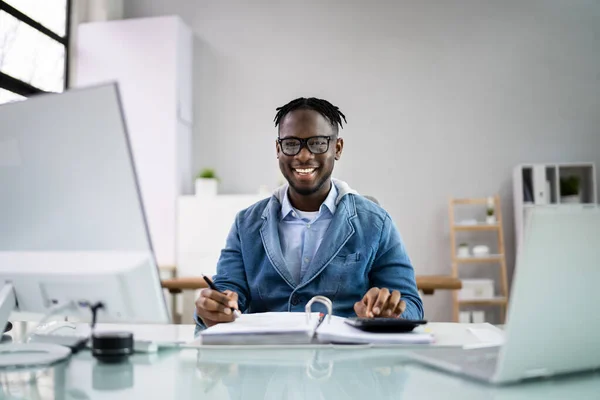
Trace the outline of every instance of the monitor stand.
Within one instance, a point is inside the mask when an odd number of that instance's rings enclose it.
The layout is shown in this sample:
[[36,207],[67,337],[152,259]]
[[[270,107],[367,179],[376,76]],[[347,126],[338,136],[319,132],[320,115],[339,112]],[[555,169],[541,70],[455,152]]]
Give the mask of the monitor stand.
[[16,300],[14,288],[11,283],[5,283],[3,287],[0,290],[0,326],[4,329],[3,333],[7,331],[5,327],[7,327],[9,317],[12,312],[16,306]]
[[[41,367],[45,367],[56,363],[66,359],[71,356],[71,351],[68,347],[51,344],[27,343],[13,343],[9,344],[0,344],[0,369],[10,368],[11,369]],[[6,282],[0,291],[0,326],[4,327],[7,325],[9,316],[16,306],[16,298],[13,285]]]

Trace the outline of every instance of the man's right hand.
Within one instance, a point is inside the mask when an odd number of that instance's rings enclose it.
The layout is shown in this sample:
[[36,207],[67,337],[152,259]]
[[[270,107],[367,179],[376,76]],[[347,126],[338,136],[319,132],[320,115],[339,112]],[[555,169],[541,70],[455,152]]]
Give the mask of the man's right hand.
[[209,288],[205,288],[200,291],[200,295],[195,303],[198,317],[202,320],[207,327],[209,327],[224,322],[232,322],[235,318],[231,308],[238,310],[238,293],[228,290],[227,290],[222,293]]

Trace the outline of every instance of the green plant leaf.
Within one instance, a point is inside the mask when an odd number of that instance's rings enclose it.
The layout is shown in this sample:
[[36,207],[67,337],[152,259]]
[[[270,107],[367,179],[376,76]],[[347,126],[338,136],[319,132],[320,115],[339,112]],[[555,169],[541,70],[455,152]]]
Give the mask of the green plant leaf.
[[216,175],[216,173],[214,169],[210,168],[204,168],[197,174],[196,178],[211,179],[218,179]]
[[575,176],[569,176],[571,177],[560,178],[560,192],[561,196],[571,196],[579,194],[580,184],[580,178]]

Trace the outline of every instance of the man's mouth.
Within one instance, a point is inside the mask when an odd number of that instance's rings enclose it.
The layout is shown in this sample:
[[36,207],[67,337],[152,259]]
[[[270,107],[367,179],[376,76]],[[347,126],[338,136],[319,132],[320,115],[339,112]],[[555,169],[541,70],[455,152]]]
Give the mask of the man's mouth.
[[312,167],[310,168],[292,168],[293,170],[298,176],[303,177],[309,177],[313,175],[317,169],[318,168]]

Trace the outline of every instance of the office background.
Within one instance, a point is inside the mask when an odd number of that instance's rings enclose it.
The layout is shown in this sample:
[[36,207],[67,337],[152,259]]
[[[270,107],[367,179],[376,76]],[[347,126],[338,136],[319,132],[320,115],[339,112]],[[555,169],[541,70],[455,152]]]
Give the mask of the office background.
[[[209,166],[219,173],[221,193],[255,193],[261,185],[276,186],[281,180],[275,157],[274,108],[298,96],[324,97],[340,107],[349,120],[342,133],[346,147],[334,173],[360,192],[375,196],[393,217],[402,234],[418,275],[450,273],[448,197],[482,197],[499,192],[502,202],[510,280],[515,258],[512,198],[512,168],[519,163],[584,161],[600,163],[600,97],[600,2],[579,0],[473,1],[466,0],[430,1],[298,1],[108,0],[89,5],[73,1],[75,20],[137,18],[178,14],[193,31],[193,92],[194,116],[192,156],[193,172]],[[426,315],[432,320],[450,320],[451,293],[440,292],[424,298]],[[76,78],[76,53],[71,53],[71,80]],[[75,22],[71,40],[77,38]]]
[[[474,1],[470,0],[408,1],[252,1],[133,0],[124,2],[124,17],[131,18],[177,14],[194,30],[194,106],[193,159],[194,171],[206,166],[215,167],[222,179],[222,191],[230,193],[254,192],[261,184],[276,185],[279,175],[274,152],[274,108],[300,95],[328,98],[348,116],[348,126],[341,132],[346,142],[343,156],[334,173],[362,193],[374,195],[391,214],[402,233],[418,274],[448,274],[450,270],[447,202],[449,197],[477,197],[499,192],[502,200],[510,279],[515,261],[512,204],[512,167],[523,162],[600,161],[600,51],[600,3],[592,1]],[[424,298],[427,316],[434,320],[450,320],[450,292],[440,292]]]

